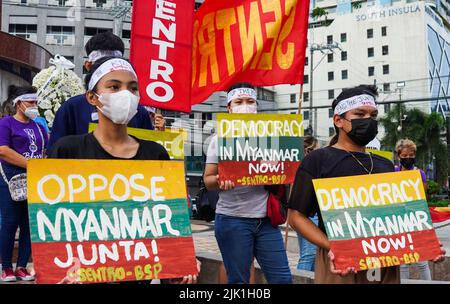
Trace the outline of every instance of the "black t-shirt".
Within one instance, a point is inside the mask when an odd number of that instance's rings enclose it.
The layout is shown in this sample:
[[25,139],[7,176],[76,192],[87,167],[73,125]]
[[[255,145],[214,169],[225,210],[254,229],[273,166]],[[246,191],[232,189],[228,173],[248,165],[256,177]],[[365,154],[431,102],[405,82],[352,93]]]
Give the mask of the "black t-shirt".
[[[330,147],[326,147],[314,151],[305,157],[297,172],[288,205],[290,209],[297,210],[306,216],[311,217],[317,213],[319,218],[318,227],[325,233],[326,233],[313,185],[312,180],[319,178],[326,178],[350,176],[368,174],[365,170],[348,151]],[[371,154],[373,161],[373,174],[378,173],[394,172],[394,166],[392,162],[378,155]],[[359,160],[366,169],[370,171],[371,167],[370,155],[359,152],[352,152],[355,157]]]
[[53,148],[48,158],[69,159],[111,159],[134,160],[171,160],[165,148],[161,145],[155,142],[151,141],[142,140],[132,136],[135,140],[139,142],[139,147],[135,156],[127,159],[113,156],[103,149],[103,148],[92,133],[82,135],[73,135],[64,137],[57,141]]

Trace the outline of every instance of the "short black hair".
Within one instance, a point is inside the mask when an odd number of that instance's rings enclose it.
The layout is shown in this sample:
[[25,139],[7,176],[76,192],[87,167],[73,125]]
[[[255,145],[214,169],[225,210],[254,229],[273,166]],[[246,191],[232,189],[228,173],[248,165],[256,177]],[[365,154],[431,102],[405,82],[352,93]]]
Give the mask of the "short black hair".
[[120,51],[123,55],[125,48],[124,44],[121,38],[115,35],[110,31],[105,31],[107,32],[102,32],[95,35],[89,39],[85,46],[85,50],[87,55],[88,55],[93,51],[97,50],[101,50]]
[[255,89],[255,87],[251,84],[247,82],[239,82],[241,83],[236,83],[231,86],[227,91],[228,93],[235,89],[240,88],[248,88]]
[[10,85],[8,88],[8,101],[12,101],[13,100],[17,97],[21,95],[28,94],[37,93],[37,89],[35,87],[27,85],[23,86]]
[[[341,93],[334,99],[332,103],[332,107],[333,111],[334,111],[339,102],[348,98],[355,96],[366,94],[373,96],[374,98],[378,97],[378,88],[374,85],[373,85],[362,84],[355,87],[343,89]],[[330,141],[329,146],[332,146],[337,143],[339,136],[339,130],[335,124],[334,126],[335,130],[335,134],[334,136]],[[344,117],[345,113],[340,116]]]
[[[88,86],[91,79],[96,70],[104,63],[112,59],[119,59],[124,60],[128,62],[126,59],[120,57],[108,56],[107,57],[103,57],[96,61],[95,62],[89,72],[86,74],[85,79],[85,86],[86,90],[88,90]],[[91,90],[94,92],[96,91],[96,86]]]

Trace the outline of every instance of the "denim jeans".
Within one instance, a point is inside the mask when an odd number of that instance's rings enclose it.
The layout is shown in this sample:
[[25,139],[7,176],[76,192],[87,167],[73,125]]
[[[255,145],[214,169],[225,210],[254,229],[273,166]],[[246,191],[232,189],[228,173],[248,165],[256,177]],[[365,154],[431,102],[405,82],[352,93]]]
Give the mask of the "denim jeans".
[[250,279],[250,268],[254,256],[261,267],[266,279],[269,284],[292,284],[292,278],[285,249],[281,232],[278,228],[274,228],[271,224],[268,218],[259,219],[247,218],[243,218],[216,214],[215,221],[215,235],[221,252],[228,279],[228,284],[248,284]]
[[[14,247],[15,237],[18,228],[20,228],[19,243],[19,248],[17,264],[18,267],[26,267],[31,255],[31,246],[30,231],[28,215],[28,207],[27,202],[16,202],[11,199],[11,196],[7,185],[3,178],[0,178],[0,210],[1,218],[0,241],[2,264],[2,268],[12,268],[12,256]],[[5,174],[9,181],[12,176],[20,173],[24,173],[25,169],[2,164]]]
[[[297,265],[297,269],[301,270],[314,271],[315,269],[315,259],[317,247],[316,246],[305,239],[299,234],[297,233],[299,248],[300,253],[299,260]],[[317,226],[318,224],[318,218],[317,213],[315,216],[310,218],[310,220],[314,222]]]
[[[429,266],[428,261],[421,261],[411,265],[417,265],[419,272],[419,279],[422,280],[432,280],[431,274]],[[400,271],[401,279],[410,279],[410,265],[400,265]]]

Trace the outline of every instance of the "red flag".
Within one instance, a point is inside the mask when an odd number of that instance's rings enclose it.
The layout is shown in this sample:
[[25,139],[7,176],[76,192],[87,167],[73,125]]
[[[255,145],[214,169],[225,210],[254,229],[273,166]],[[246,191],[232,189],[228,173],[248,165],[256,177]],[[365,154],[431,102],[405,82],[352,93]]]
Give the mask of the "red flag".
[[193,105],[199,103],[207,99],[214,91],[226,90],[232,83],[246,81],[259,86],[281,84],[294,84],[303,82],[306,43],[308,24],[309,6],[309,0],[220,0],[206,0],[195,14],[192,61],[192,89],[191,96]]
[[190,93],[191,88],[189,80],[191,75],[192,41],[192,29],[194,6],[194,1],[178,0],[133,0],[133,7],[131,37],[130,60],[136,70],[139,81],[141,104],[164,109],[191,112]]

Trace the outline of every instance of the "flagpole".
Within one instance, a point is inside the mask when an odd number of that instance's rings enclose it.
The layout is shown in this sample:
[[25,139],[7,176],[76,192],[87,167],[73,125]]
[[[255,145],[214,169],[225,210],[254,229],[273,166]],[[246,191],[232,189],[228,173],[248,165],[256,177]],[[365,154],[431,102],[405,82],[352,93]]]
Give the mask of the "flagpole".
[[[298,114],[301,114],[302,106],[303,87],[303,84],[300,84],[300,92],[298,106]],[[288,220],[286,221],[285,236],[285,249],[287,250],[288,239],[289,225]],[[287,218],[289,218],[289,208],[287,211]],[[290,187],[290,193],[292,189],[292,184]],[[290,194],[289,195],[290,197]]]

